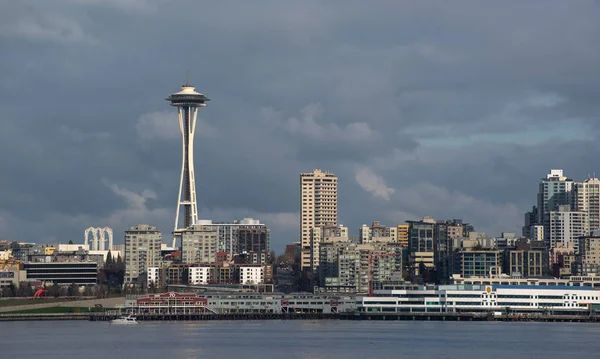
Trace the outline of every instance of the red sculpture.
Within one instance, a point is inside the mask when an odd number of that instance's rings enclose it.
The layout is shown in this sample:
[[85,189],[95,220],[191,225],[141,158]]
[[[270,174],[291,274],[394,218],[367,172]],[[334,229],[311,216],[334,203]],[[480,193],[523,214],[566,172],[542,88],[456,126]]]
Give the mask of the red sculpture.
[[47,296],[47,290],[40,288],[34,294],[33,298],[42,298],[42,296]]

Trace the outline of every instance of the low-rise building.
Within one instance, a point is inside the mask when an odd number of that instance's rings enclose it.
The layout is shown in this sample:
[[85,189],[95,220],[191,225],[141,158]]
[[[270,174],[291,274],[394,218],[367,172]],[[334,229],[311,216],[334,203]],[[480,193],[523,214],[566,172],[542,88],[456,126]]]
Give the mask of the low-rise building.
[[22,270],[14,269],[10,269],[0,270],[0,288],[8,287],[12,284],[16,287],[18,287],[20,283],[26,279],[26,272]]
[[189,268],[189,276],[188,283],[191,285],[198,285],[207,284],[211,283],[211,276],[212,268],[209,266],[194,266]]
[[160,272],[160,268],[158,267],[149,267],[147,271],[147,283],[148,287],[160,285],[161,281],[160,280],[161,277]]
[[459,274],[464,277],[479,276],[484,276],[492,274],[499,274],[502,272],[503,260],[502,252],[497,250],[491,250],[487,251],[479,250],[474,250],[470,251],[460,251],[455,254],[455,274]]
[[589,312],[592,306],[600,306],[600,291],[596,291],[593,287],[581,286],[536,286],[524,285],[520,286],[510,285],[466,285],[415,286],[408,286],[404,289],[386,290],[376,291],[375,296],[357,297],[357,309],[362,312],[484,312],[501,313],[505,312],[528,313],[543,313],[550,312],[558,314]]
[[265,274],[264,267],[259,265],[260,266],[239,266],[239,280],[240,284],[244,285],[253,284],[263,284],[265,281]]
[[548,268],[549,258],[545,242],[541,240],[534,241],[523,237],[516,242],[515,247],[506,249],[504,255],[504,273],[514,276],[533,277],[540,277],[549,275],[549,266]]
[[12,258],[12,250],[8,249],[9,250],[4,250],[0,251],[0,260],[8,260]]
[[555,247],[550,250],[550,271],[554,277],[564,278],[576,274],[575,266],[577,261],[577,253],[573,242],[568,242],[565,244],[561,242],[558,242]]
[[28,280],[38,280],[46,283],[71,285],[69,284],[86,285],[92,285],[97,283],[98,273],[98,265],[94,262],[52,262],[48,263],[25,263],[24,268]]

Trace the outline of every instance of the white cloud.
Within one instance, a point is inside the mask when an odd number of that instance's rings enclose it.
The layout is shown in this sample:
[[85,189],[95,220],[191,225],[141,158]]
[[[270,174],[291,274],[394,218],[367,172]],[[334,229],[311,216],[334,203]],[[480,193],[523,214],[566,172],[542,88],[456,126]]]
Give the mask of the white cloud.
[[152,208],[147,205],[148,200],[156,200],[157,196],[154,191],[146,189],[138,193],[129,189],[121,187],[104,179],[104,184],[116,195],[124,199],[127,205],[123,208],[119,208],[114,211],[106,218],[101,219],[99,222],[104,223],[113,228],[127,228],[133,225],[142,223],[151,224],[163,223],[165,218],[172,218],[174,214],[174,208]]
[[149,199],[156,199],[157,197],[155,192],[151,190],[144,190],[140,193],[137,193],[128,189],[120,187],[116,184],[105,181],[105,183],[113,192],[115,194],[121,197],[127,201],[128,207],[135,209],[146,210],[146,201]]
[[[180,132],[177,113],[172,111],[161,111],[157,112],[147,113],[140,116],[136,124],[136,131],[139,138],[144,141],[151,140],[166,140],[179,139],[181,135]],[[218,133],[217,129],[213,126],[197,118],[196,129],[196,135],[202,137],[215,137]]]
[[292,135],[318,140],[329,141],[363,141],[380,139],[381,135],[376,131],[372,129],[368,123],[364,122],[356,122],[341,126],[333,122],[324,123],[324,124],[319,123],[324,114],[324,109],[320,103],[312,103],[301,109],[301,116],[283,119],[280,113],[270,107],[261,109],[261,116],[264,121]]
[[383,178],[375,174],[371,169],[364,167],[358,167],[355,172],[355,179],[360,186],[366,191],[372,193],[375,197],[379,197],[389,202],[391,196],[396,190],[387,186]]

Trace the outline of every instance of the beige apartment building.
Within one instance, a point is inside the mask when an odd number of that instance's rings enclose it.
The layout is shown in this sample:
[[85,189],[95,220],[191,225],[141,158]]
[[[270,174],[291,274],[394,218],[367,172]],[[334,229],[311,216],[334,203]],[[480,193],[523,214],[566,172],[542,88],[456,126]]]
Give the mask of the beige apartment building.
[[130,283],[136,280],[140,276],[146,274],[149,268],[159,266],[161,259],[161,246],[162,240],[161,233],[156,227],[145,224],[141,224],[132,227],[125,231],[125,274],[124,279],[125,283]]
[[574,184],[573,207],[578,211],[587,213],[587,227],[590,232],[600,229],[600,180],[596,178],[589,178],[582,182],[575,182]]
[[199,263],[214,263],[216,259],[218,236],[218,232],[209,226],[199,225],[193,225],[182,231],[182,263],[186,264]]
[[600,231],[594,231],[592,235],[584,237],[580,239],[580,264],[581,268],[579,272],[583,275],[594,274],[600,274]]
[[338,178],[332,173],[316,169],[312,172],[306,173],[301,173],[300,177],[301,195],[301,213],[300,217],[301,225],[301,243],[302,247],[301,258],[301,268],[304,270],[312,267],[311,228],[338,224]]

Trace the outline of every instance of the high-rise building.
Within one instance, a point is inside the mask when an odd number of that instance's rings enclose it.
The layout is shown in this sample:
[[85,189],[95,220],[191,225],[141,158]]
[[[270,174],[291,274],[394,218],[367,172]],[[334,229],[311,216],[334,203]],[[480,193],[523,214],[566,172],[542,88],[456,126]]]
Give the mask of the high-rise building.
[[316,169],[312,172],[308,173],[301,173],[300,177],[301,195],[301,213],[300,218],[302,251],[301,266],[302,270],[311,268],[311,228],[329,225],[338,225],[338,178],[332,173]]
[[361,243],[365,243],[386,241],[390,241],[397,242],[397,227],[390,227],[384,226],[378,221],[374,221],[370,227],[365,224],[363,224],[359,231],[361,239]]
[[535,225],[531,226],[529,232],[529,236],[526,238],[529,238],[534,241],[544,241],[544,226],[542,225]]
[[573,211],[569,205],[560,205],[556,211],[551,211],[549,215],[549,243],[549,249],[554,248],[560,243],[566,248],[571,242],[576,252],[579,248],[579,238],[589,234],[587,212]]
[[550,219],[549,215],[551,211],[557,211],[559,206],[572,204],[572,198],[573,180],[570,179],[563,175],[563,169],[552,169],[545,179],[540,180],[537,202],[537,224],[541,224],[544,225],[544,236],[548,245],[550,242]]
[[537,206],[533,206],[531,211],[525,213],[524,220],[524,225],[522,228],[522,236],[527,238],[531,238],[532,234],[531,231],[531,227],[538,224],[542,226],[542,223],[538,223],[538,213]]
[[337,242],[349,242],[348,228],[340,224],[341,225],[328,225],[311,228],[310,232],[311,236],[311,267],[313,271],[317,271],[320,260],[319,256],[320,254],[320,243]]
[[145,224],[142,224],[132,227],[125,231],[125,274],[124,279],[125,283],[130,283],[136,280],[139,276],[147,274],[148,268],[155,267],[159,267],[161,256],[160,257],[162,238],[161,233],[156,227]]
[[260,228],[244,227],[239,227],[237,233],[238,231],[238,240],[237,249],[238,253],[251,252],[269,252],[270,248],[269,237],[269,229],[265,227]]
[[235,255],[240,254],[244,250],[237,247],[240,245],[239,229],[254,230],[263,233],[267,236],[262,238],[265,240],[267,250],[270,250],[270,231],[265,224],[262,224],[259,220],[251,218],[245,218],[241,220],[236,220],[229,222],[214,222],[211,220],[198,220],[197,224],[198,224],[208,227],[213,230],[217,231],[218,235],[217,246],[217,251],[222,252],[226,252],[231,258]]
[[587,215],[589,231],[594,231],[600,229],[600,180],[596,178],[589,178],[582,182],[575,182],[573,192],[573,209],[577,211],[586,212]]
[[580,254],[579,275],[587,275],[591,274],[600,275],[600,231],[594,231],[590,235],[585,237],[580,240]]
[[182,263],[186,264],[197,263],[213,263],[216,261],[217,245],[217,231],[207,226],[199,225],[193,225],[181,232],[182,246]]
[[[182,231],[196,223],[198,219],[198,215],[194,168],[194,136],[196,128],[196,124],[198,108],[206,106],[206,102],[210,100],[205,95],[195,91],[195,87],[189,84],[189,80],[181,87],[181,91],[170,95],[167,100],[171,102],[171,106],[177,107],[178,111],[179,124],[182,137],[182,166],[180,178],[180,182],[174,229],[173,247],[176,247],[176,240]],[[179,217],[182,206],[183,208],[183,221],[180,223]]]
[[410,225],[409,232],[409,262],[410,270],[414,275],[419,275],[419,268],[421,264],[428,269],[433,269],[435,266],[435,253],[434,230],[437,222],[431,217],[425,217],[420,221],[405,221]]
[[408,224],[399,224],[397,227],[397,242],[401,244],[402,246],[407,247],[408,247],[409,241],[409,231],[410,225]]
[[319,287],[322,292],[340,292],[367,293],[374,289],[381,288],[383,283],[402,273],[402,246],[395,242],[372,242],[368,244],[359,244],[342,241],[338,242],[328,242],[322,243],[320,248],[319,279]]

